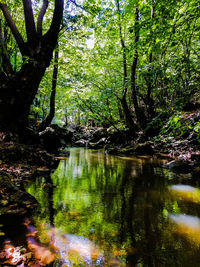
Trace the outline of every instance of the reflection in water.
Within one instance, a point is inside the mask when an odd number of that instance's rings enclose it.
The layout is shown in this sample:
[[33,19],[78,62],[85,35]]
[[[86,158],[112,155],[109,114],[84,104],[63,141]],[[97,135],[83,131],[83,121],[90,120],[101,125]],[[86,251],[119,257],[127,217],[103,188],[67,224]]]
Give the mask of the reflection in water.
[[49,264],[53,262],[56,258],[56,255],[48,249],[47,248],[43,246],[33,238],[32,237],[28,237],[27,240],[29,250],[32,251],[35,258],[35,259],[39,260],[42,264]]
[[101,253],[98,247],[94,245],[95,244],[88,239],[84,237],[71,234],[66,234],[62,235],[58,233],[54,234],[53,241],[52,241],[54,246],[59,253],[61,258],[63,262],[69,265],[73,258],[76,257],[76,261],[80,262],[82,261],[86,264],[93,264],[99,265],[103,262],[103,258]]
[[196,245],[200,245],[200,220],[199,218],[195,216],[191,216],[184,214],[170,214],[169,217],[172,222],[175,223],[175,227],[174,231],[179,234],[183,235],[189,239],[189,240],[194,242]]
[[60,260],[65,266],[71,266],[71,263],[79,263],[101,265],[103,262],[103,257],[99,248],[92,242],[88,239],[84,237],[71,234],[64,234],[58,229],[51,227],[46,226],[48,225],[40,225],[40,229],[43,228],[43,240],[45,237],[45,246],[40,243],[37,239],[37,231],[33,225],[28,224],[27,227],[28,231],[27,236],[27,241],[29,250],[33,252],[35,258],[39,260],[43,264],[49,264],[53,262],[56,258]]
[[190,201],[198,203],[200,202],[200,190],[197,188],[188,185],[184,185],[181,184],[177,185],[173,185],[169,187],[169,189],[174,196],[179,198],[183,200]]
[[[149,267],[154,266],[190,266],[200,262],[200,249],[191,245],[183,235],[174,234],[179,224],[176,216],[181,213],[190,214],[200,218],[200,208],[198,204],[199,191],[196,184],[191,185],[195,188],[178,185],[169,187],[171,183],[176,184],[181,183],[185,176],[180,177],[160,167],[163,163],[151,158],[141,158],[112,156],[104,154],[103,151],[95,151],[84,149],[71,149],[69,158],[60,162],[59,168],[52,174],[52,185],[47,184],[45,179],[41,177],[35,181],[28,184],[26,189],[30,194],[34,195],[40,204],[40,208],[34,216],[35,228],[27,224],[29,234],[28,239],[30,251],[40,250],[43,246],[45,254],[52,253],[48,258],[52,260],[52,266],[80,266],[145,266]],[[190,231],[189,235],[195,235],[196,231]],[[180,201],[186,199],[191,201]],[[172,214],[169,219],[168,214]]]

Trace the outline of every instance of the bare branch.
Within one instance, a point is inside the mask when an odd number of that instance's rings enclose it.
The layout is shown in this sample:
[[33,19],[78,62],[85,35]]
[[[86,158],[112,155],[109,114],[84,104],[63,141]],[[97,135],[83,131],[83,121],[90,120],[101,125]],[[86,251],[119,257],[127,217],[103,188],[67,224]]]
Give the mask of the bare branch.
[[43,3],[42,7],[38,16],[37,25],[37,33],[40,35],[38,36],[42,36],[42,25],[44,16],[48,7],[49,2],[48,0],[44,0]]
[[7,5],[5,4],[0,3],[0,8],[2,11],[9,27],[11,30],[17,43],[21,53],[22,53],[22,55],[24,54],[25,44],[23,39],[14,22],[7,8]]
[[23,0],[24,11],[25,19],[26,30],[28,42],[32,43],[30,44],[35,44],[37,34],[36,31],[34,19],[32,7],[32,3],[31,0]]

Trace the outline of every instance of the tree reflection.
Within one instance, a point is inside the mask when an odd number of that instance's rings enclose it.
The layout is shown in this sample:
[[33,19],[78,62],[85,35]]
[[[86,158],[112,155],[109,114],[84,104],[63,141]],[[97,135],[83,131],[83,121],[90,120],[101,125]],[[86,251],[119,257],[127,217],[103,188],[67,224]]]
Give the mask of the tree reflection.
[[78,150],[71,150],[69,160],[61,162],[58,168],[52,176],[53,187],[48,187],[42,186],[42,183],[37,182],[36,186],[30,185],[27,190],[35,196],[41,205],[40,213],[35,217],[36,225],[42,220],[43,223],[53,223],[55,228],[66,234],[71,234],[89,239],[102,250],[104,259],[107,264],[114,264],[118,266],[136,266],[139,262],[144,266],[187,266],[192,258],[200,259],[200,251],[193,250],[188,241],[181,236],[177,237],[176,233],[172,230],[173,226],[169,221],[168,214],[184,212],[188,213],[192,211],[197,217],[200,212],[199,208],[194,202],[186,203],[180,202],[180,199],[174,198],[169,192],[169,183],[177,180],[179,176],[172,175],[160,167],[160,163],[151,159],[126,158],[107,155],[100,151],[94,151],[82,149]]

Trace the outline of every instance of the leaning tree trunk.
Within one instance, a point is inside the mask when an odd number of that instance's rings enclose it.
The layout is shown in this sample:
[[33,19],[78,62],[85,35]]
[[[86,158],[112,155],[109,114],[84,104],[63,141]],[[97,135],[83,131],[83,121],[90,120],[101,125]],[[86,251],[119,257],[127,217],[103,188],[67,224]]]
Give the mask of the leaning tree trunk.
[[59,50],[58,45],[57,43],[57,47],[55,51],[54,62],[53,75],[52,80],[52,84],[50,100],[50,109],[49,113],[45,119],[41,124],[40,129],[40,131],[42,131],[51,124],[52,121],[54,117],[55,113],[55,104],[56,88],[57,82],[58,70],[58,66]]
[[53,55],[53,51],[56,46],[63,14],[63,8],[64,0],[55,0],[55,5],[54,12],[50,28],[43,36],[42,33],[42,22],[48,6],[48,0],[44,0],[37,22],[37,27],[36,29],[31,0],[23,0],[27,40],[25,43],[22,36],[18,30],[7,8],[6,4],[0,4],[0,8],[2,11],[6,21],[15,39],[23,58],[23,63],[20,70],[18,72],[14,72],[13,70],[6,74],[6,78],[0,81],[0,127],[4,129],[18,130],[24,128],[27,124],[31,105],[36,94],[41,80],[44,74],[46,69],[49,65]]

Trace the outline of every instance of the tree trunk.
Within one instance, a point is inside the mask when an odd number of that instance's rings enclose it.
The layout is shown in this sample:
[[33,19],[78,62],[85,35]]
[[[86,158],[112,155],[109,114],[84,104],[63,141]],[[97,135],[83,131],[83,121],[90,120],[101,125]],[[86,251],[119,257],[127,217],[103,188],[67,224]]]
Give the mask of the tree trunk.
[[122,105],[125,118],[126,124],[128,128],[132,133],[133,134],[135,135],[136,127],[136,126],[133,120],[132,115],[128,106],[125,96],[124,95],[122,99],[120,99]]
[[120,101],[119,97],[115,97],[117,98],[117,102],[118,112],[120,120],[121,121],[123,122],[124,120],[124,115],[122,107],[121,100]]
[[136,127],[134,122],[132,116],[131,112],[127,103],[126,97],[128,88],[128,83],[127,66],[126,47],[122,33],[121,16],[120,11],[119,0],[116,0],[116,4],[118,13],[119,21],[119,28],[120,40],[122,49],[123,57],[123,72],[124,70],[123,77],[124,79],[122,97],[120,100],[122,107],[125,119],[126,125],[133,134],[135,135]]
[[138,51],[139,33],[139,12],[137,8],[136,7],[135,16],[135,26],[134,24],[135,32],[135,39],[134,43],[135,47],[135,51],[131,68],[131,89],[132,99],[134,106],[136,117],[139,124],[141,128],[145,128],[146,124],[146,117],[143,110],[139,107],[138,102],[136,90],[136,74],[138,59]]
[[50,125],[54,117],[55,113],[55,100],[56,90],[57,80],[58,70],[58,66],[59,50],[58,45],[57,43],[57,47],[55,51],[54,64],[53,72],[52,83],[51,93],[50,100],[50,110],[48,115],[44,121],[42,123],[40,128],[41,132],[43,130]]
[[0,103],[1,101],[0,110],[0,119],[1,127],[9,129],[13,129],[27,125],[30,108],[31,105],[36,93],[37,93],[38,87],[42,77],[43,77],[46,67],[45,68],[43,62],[34,66],[32,63],[24,64],[21,70],[10,78],[6,83],[1,84],[0,97]]
[[[152,97],[151,97],[153,85],[152,87],[152,75],[148,76],[146,80],[147,86],[147,90],[146,103],[147,111],[149,119],[152,119],[155,115],[156,113],[154,109],[154,102]],[[152,67],[151,64],[153,61],[153,53],[152,50],[149,56],[149,60],[150,68],[147,70],[150,71]],[[155,8],[156,7],[152,6],[151,11],[151,19],[153,20],[155,16]],[[153,44],[153,46],[155,42],[153,38],[153,41],[152,39]],[[153,35],[153,33],[151,30],[151,35]],[[155,1],[152,2],[155,3]]]
[[0,4],[0,8],[4,15],[6,21],[17,43],[23,58],[23,63],[20,70],[21,71],[9,73],[5,80],[0,80],[0,127],[4,129],[19,130],[27,126],[30,107],[37,92],[41,80],[44,74],[46,69],[49,65],[52,58],[53,52],[57,42],[59,32],[63,14],[63,8],[64,0],[55,0],[55,5],[53,17],[50,28],[45,35],[41,36],[41,25],[46,9],[43,7],[46,5],[46,1],[44,1],[39,17],[40,21],[38,31],[36,31],[31,0],[23,0],[27,38],[27,42],[24,42],[23,38],[16,26],[7,8],[6,4]]

